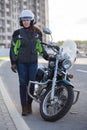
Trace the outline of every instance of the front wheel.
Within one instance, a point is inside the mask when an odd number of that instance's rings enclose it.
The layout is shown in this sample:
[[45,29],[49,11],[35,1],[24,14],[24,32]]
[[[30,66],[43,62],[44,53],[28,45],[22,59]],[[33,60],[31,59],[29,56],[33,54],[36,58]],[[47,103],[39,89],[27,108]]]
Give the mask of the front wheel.
[[66,84],[60,84],[62,85],[58,85],[58,87],[55,87],[55,90],[53,102],[51,99],[51,86],[49,86],[48,90],[46,92],[43,96],[40,104],[40,113],[43,119],[47,121],[51,121],[52,122],[58,120],[64,116],[68,112],[71,107],[73,103],[74,95],[73,88],[69,86],[64,85]]

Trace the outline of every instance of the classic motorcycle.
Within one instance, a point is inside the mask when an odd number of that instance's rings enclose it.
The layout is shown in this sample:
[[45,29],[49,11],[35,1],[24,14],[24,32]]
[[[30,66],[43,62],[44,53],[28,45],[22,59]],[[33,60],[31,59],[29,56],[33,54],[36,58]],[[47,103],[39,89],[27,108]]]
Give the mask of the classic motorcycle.
[[[51,43],[47,44],[48,43],[44,43],[42,44],[49,47],[47,48],[51,48],[54,53],[53,54],[49,54],[49,58],[48,65],[47,67],[38,68],[36,79],[36,81],[30,81],[28,87],[28,94],[36,101],[40,104],[40,113],[43,119],[47,121],[53,122],[65,116],[70,109],[72,105],[76,103],[77,102],[79,97],[80,91],[75,89],[73,84],[72,84],[70,79],[73,78],[73,75],[68,73],[68,71],[73,65],[76,59],[76,43],[72,41],[68,40],[64,42],[62,46],[61,45],[59,50],[59,47],[51,41]],[[33,96],[30,92],[30,86],[32,83],[36,85],[35,86],[34,94]],[[51,31],[47,28],[46,28],[42,31],[46,34],[51,35]]]

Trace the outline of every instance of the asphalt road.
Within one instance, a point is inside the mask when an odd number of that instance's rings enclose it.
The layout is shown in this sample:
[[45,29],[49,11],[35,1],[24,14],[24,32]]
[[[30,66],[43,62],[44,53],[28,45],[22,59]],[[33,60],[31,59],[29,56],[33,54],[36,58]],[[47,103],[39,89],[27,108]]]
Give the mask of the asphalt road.
[[[74,105],[73,105],[71,109],[66,116],[59,120],[55,122],[51,123],[52,122],[47,122],[42,119],[39,112],[39,104],[35,102],[33,102],[33,114],[26,117],[23,117],[25,121],[28,125],[31,130],[65,130],[87,130],[87,57],[83,56],[79,56],[79,57],[76,62],[72,69],[70,71],[73,75],[74,73],[74,77],[72,81],[72,82],[75,86],[75,88],[80,90],[80,96],[78,102]],[[21,110],[19,94],[18,79],[18,78],[17,74],[13,73],[10,69],[10,63],[11,62],[7,61],[0,67],[0,74],[2,81],[3,81],[6,88],[13,102],[17,108],[18,111],[21,115]]]

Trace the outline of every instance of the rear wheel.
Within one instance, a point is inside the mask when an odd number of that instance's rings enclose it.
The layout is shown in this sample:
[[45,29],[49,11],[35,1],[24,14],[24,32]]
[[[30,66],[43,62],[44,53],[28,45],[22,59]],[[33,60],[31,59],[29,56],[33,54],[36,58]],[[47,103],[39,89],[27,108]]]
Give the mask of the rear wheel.
[[71,107],[73,103],[74,94],[73,92],[73,88],[69,86],[67,86],[64,84],[59,85],[61,86],[57,85],[59,86],[55,88],[54,98],[52,102],[52,100],[50,100],[51,94],[51,85],[43,96],[40,104],[40,113],[43,119],[47,121],[51,121],[52,122],[58,120],[64,116],[68,112]]

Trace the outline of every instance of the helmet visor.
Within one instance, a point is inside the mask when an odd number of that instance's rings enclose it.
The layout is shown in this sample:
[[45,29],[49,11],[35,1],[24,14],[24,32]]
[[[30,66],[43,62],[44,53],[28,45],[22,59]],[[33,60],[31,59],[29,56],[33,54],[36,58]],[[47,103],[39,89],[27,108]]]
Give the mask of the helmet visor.
[[21,17],[22,22],[24,20],[32,20],[32,17]]

